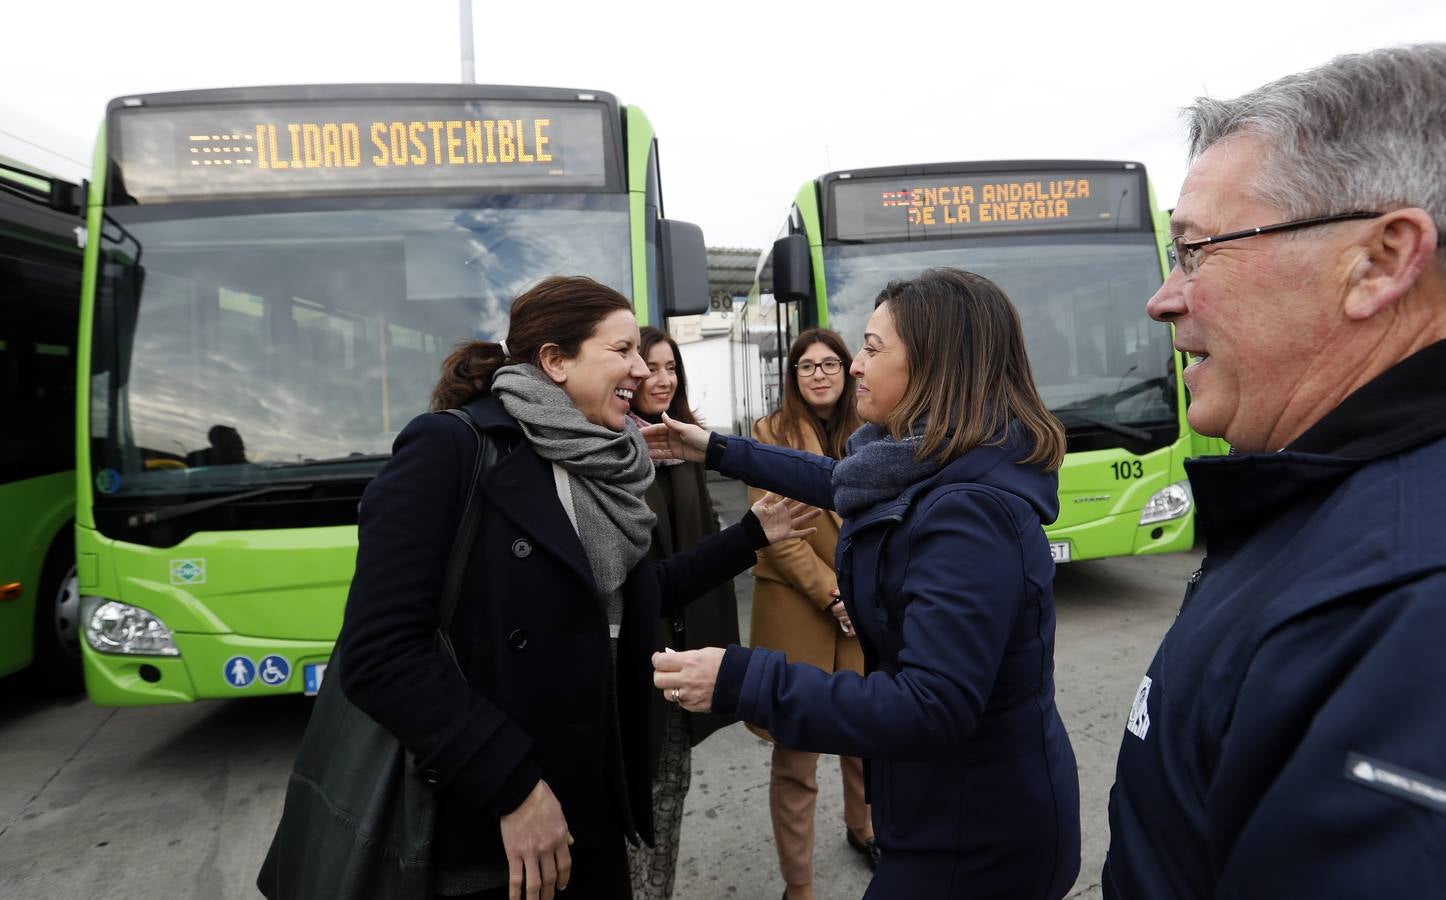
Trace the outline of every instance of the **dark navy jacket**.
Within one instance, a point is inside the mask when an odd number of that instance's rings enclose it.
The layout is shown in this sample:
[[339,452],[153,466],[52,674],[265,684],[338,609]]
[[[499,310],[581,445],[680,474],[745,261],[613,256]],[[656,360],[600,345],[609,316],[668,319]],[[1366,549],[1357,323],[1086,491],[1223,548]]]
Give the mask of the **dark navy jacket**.
[[1110,799],[1111,844],[1102,878],[1106,898],[1446,897],[1446,341],[1420,352],[1360,389],[1282,453],[1198,460],[1187,464],[1209,552],[1135,697]]
[[[728,647],[715,690],[714,709],[766,728],[784,746],[865,757],[875,831],[884,855],[868,897],[1060,898],[1078,874],[1080,846],[1078,787],[1075,758],[1054,700],[1053,661],[1055,622],[1051,585],[1055,569],[1041,525],[1057,514],[1057,477],[1016,462],[1028,453],[1019,442],[972,450],[895,499],[844,523],[837,549],[838,583],[865,654],[866,674],[824,672],[804,664],[787,665],[783,652]],[[747,482],[821,507],[833,508],[831,473],[835,460],[741,438],[713,437],[709,464]]]
[[[359,553],[336,650],[343,689],[351,701],[397,735],[439,783],[438,859],[445,868],[495,861],[502,855],[497,816],[516,807],[541,777],[556,794],[577,844],[622,852],[623,812],[614,777],[617,760],[608,745],[610,647],[608,623],[584,549],[557,496],[551,465],[535,453],[514,419],[489,395],[465,407],[485,434],[505,451],[482,478],[483,513],[450,632],[465,680],[436,647],[434,637],[444,570],[476,452],[473,432],[453,415],[426,414],[416,417],[396,438],[392,458],[366,489],[360,510]],[[754,564],[756,548],[767,543],[755,517],[663,562],[641,561],[623,583],[624,613],[618,645],[617,684],[623,760],[632,822],[647,841],[652,834],[648,741],[653,698],[651,653],[662,648],[655,630],[659,617]]]

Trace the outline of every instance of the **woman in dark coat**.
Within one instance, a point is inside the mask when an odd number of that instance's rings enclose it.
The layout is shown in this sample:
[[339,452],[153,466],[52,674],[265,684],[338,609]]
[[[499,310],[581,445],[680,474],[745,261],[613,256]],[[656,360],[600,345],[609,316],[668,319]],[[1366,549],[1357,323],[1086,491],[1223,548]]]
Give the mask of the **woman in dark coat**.
[[1079,873],[1080,836],[1076,763],[1054,700],[1052,562],[1042,525],[1057,515],[1057,469],[1065,452],[1062,428],[1042,403],[1032,381],[1017,315],[1005,295],[988,279],[956,270],[936,268],[913,280],[892,282],[880,294],[852,369],[863,426],[849,441],[847,457],[836,460],[669,422],[647,434],[658,454],[700,459],[730,475],[838,511],[843,517],[836,571],[847,615],[864,649],[866,674],[823,672],[764,649],[717,648],[654,656],[656,686],[679,693],[684,708],[728,714],[765,727],[782,743],[817,751],[864,756],[881,859],[867,898],[1062,898]]
[[508,345],[473,341],[449,356],[433,398],[434,410],[463,407],[500,453],[479,484],[484,510],[450,633],[462,671],[455,669],[433,642],[445,564],[477,448],[467,424],[449,415],[419,415],[399,434],[388,465],[369,486],[361,504],[358,559],[334,660],[342,688],[353,703],[397,735],[438,788],[435,889],[440,896],[514,897],[547,897],[566,885],[568,898],[627,898],[629,881],[624,839],[652,841],[646,737],[653,698],[648,661],[660,616],[753,564],[755,548],[798,533],[786,503],[758,503],[742,523],[665,562],[645,561],[654,517],[642,499],[654,473],[639,432],[627,417],[629,397],[645,376],[630,300],[587,278],[549,278],[517,298],[511,310]]
[[[718,716],[690,714],[659,697],[655,703],[652,735],[654,844],[632,846],[629,855],[634,900],[667,900],[673,894],[685,801],[691,780],[691,748],[731,721]],[[652,552],[658,558],[666,558],[697,545],[704,537],[719,532],[718,521],[706,483],[706,471],[701,464],[676,460],[658,461],[654,481],[646,497],[656,516]],[[661,330],[650,326],[641,329],[639,351],[649,371],[631,400],[632,416],[639,426],[658,423],[665,412],[676,420],[698,424],[689,402],[686,369],[677,344]],[[659,641],[674,649],[724,645],[739,642],[738,609],[732,583],[728,581],[659,621]]]

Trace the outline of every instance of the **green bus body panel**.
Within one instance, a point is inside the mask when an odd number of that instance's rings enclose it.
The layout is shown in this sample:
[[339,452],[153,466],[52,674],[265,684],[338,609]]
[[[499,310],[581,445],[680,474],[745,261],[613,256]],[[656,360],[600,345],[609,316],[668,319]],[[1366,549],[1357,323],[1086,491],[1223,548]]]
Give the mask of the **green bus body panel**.
[[[303,688],[305,665],[328,662],[334,641],[290,641],[226,635],[175,634],[175,641],[182,654],[178,657],[109,656],[83,646],[86,690],[91,700],[99,706],[136,706],[299,693]],[[254,665],[269,654],[286,658],[291,668],[287,680],[271,687],[256,679],[243,688],[233,687],[224,674],[227,662],[237,656],[246,656]],[[142,673],[143,666],[159,674],[149,681]]]
[[[51,187],[50,182],[44,178],[39,178],[20,172],[5,171],[0,173],[0,180],[5,180],[37,191],[48,192]],[[0,156],[0,164],[10,165],[20,168],[31,168],[7,157]]]
[[[1068,541],[1071,561],[1184,550],[1193,545],[1193,515],[1141,526],[1140,513],[1150,496],[1165,486],[1185,480],[1183,461],[1189,457],[1190,438],[1186,434],[1170,445],[1139,457],[1121,449],[1087,451],[1068,454],[1059,472],[1059,517],[1044,529],[1050,541]],[[1122,460],[1139,461],[1144,472],[1141,477],[1117,481],[1113,465]],[[1155,529],[1163,531],[1158,539],[1150,535]]]
[[828,294],[826,285],[821,222],[819,207],[819,194],[820,186],[811,180],[802,186],[795,198],[795,204],[800,214],[810,249],[810,259],[814,280],[814,288],[817,299],[817,313],[818,321],[826,326],[829,321],[828,306]]
[[0,677],[18,671],[31,663],[34,651],[34,617],[45,560],[51,546],[71,518],[74,505],[74,473],[67,471],[0,485],[0,511],[24,510],[22,515],[0,514],[0,584],[20,582],[23,588],[16,599],[0,602]]
[[[326,662],[341,623],[346,595],[355,566],[356,526],[200,533],[171,548],[152,548],[110,540],[92,529],[77,529],[78,553],[93,554],[101,560],[96,585],[84,589],[87,594],[115,599],[155,614],[171,631],[181,657],[160,657],[102,654],[83,647],[87,691],[96,704],[126,706],[267,694],[294,693],[302,691],[302,665]],[[266,686],[255,680],[246,688],[234,688],[223,675],[226,661],[240,654],[256,663],[267,655],[279,655],[290,663],[292,677],[278,686]],[[183,560],[204,563],[204,582],[172,584],[171,563]],[[152,683],[140,677],[140,666],[152,664],[162,675]]]
[[81,529],[94,529],[92,481],[90,477],[91,465],[89,419],[91,386],[90,369],[95,296],[104,211],[103,202],[106,187],[107,151],[105,128],[103,124],[98,130],[93,163],[93,173],[87,196],[86,227],[89,236],[84,255],[77,348],[76,411],[76,449],[75,516],[77,531],[77,549],[79,553]]
[[[209,634],[223,633],[302,640],[329,640],[335,637],[355,565],[357,526],[303,528],[228,532],[199,532],[173,547],[157,548],[115,541],[88,530],[86,535],[95,535],[98,554],[111,560],[114,591],[100,594],[156,614],[174,632]],[[190,560],[204,573],[190,584],[172,575],[172,566]]]
[[[73,518],[75,471],[61,471],[0,484],[0,584],[20,583],[22,589],[13,600],[0,600],[0,677],[25,669],[35,660],[35,616],[44,569],[52,547]],[[0,223],[0,232],[28,244],[50,250],[75,251],[75,239],[35,231],[8,221]],[[45,193],[51,191],[51,180],[6,170],[0,174],[0,180]],[[26,169],[40,170],[16,160],[0,157],[0,162]]]
[[650,321],[648,278],[652,276],[647,267],[647,229],[656,225],[646,217],[647,163],[655,133],[648,117],[636,106],[621,107],[625,123],[626,167],[630,214],[633,292],[634,310],[640,326],[662,327],[664,323]]
[[[328,661],[340,626],[355,562],[358,528],[351,526],[197,533],[171,548],[153,548],[109,539],[95,529],[89,439],[90,367],[100,239],[87,241],[80,312],[76,401],[77,469],[74,476],[76,539],[82,594],[130,604],[154,614],[170,629],[180,656],[111,655],[97,652],[81,639],[86,690],[92,702],[104,706],[137,706],[303,692],[303,666]],[[648,324],[647,228],[654,227],[645,217],[647,158],[654,136],[651,123],[637,107],[621,107],[626,118],[627,187],[630,203],[634,301],[640,324]],[[291,665],[288,680],[269,687],[256,678],[245,688],[234,687],[224,674],[227,661],[243,655],[256,664],[267,655],[280,655]],[[102,223],[107,157],[103,124],[97,142],[87,213],[88,233],[99,236]],[[205,560],[205,583],[172,584],[171,562]]]

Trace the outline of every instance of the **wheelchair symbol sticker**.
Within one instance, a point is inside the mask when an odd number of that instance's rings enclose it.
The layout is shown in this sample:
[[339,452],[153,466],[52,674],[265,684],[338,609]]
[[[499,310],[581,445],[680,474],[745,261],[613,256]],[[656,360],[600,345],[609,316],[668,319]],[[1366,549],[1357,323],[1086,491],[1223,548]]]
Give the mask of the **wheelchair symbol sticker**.
[[259,681],[268,686],[275,686],[283,684],[290,678],[290,666],[285,658],[275,655],[263,657],[258,666]]

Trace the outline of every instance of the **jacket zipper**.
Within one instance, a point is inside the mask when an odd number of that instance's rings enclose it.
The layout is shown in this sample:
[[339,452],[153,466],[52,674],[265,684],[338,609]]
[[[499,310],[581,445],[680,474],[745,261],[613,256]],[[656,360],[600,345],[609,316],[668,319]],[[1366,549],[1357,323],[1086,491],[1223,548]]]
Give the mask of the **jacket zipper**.
[[[850,590],[854,587],[854,577],[853,552],[857,534],[886,523],[889,531],[903,520],[902,513],[882,516],[860,527],[855,527],[843,541],[839,555],[839,559],[842,564],[840,568],[840,590],[842,590],[845,576]],[[881,630],[886,633],[888,629],[887,612],[880,602],[879,591],[879,565],[882,556],[883,546],[888,536],[887,532],[879,543],[874,570],[874,583],[871,587],[875,606],[875,617]],[[856,625],[855,634],[859,631]]]
[[1177,613],[1177,617],[1185,611],[1197,589],[1203,577],[1205,567],[1206,559],[1202,559],[1201,566],[1190,575],[1187,581],[1187,588],[1179,610]]

